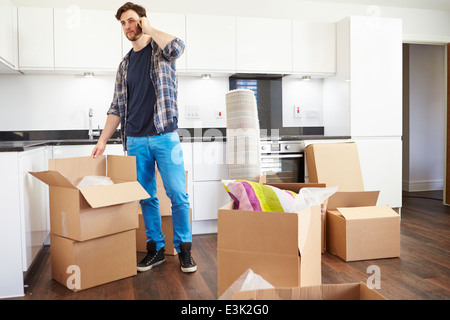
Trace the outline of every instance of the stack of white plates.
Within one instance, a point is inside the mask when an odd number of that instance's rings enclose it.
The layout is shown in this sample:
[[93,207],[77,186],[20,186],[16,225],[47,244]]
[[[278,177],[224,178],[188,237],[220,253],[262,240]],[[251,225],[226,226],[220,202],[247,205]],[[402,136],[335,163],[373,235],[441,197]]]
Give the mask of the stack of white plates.
[[253,91],[245,89],[240,89],[236,90],[232,90],[226,93],[227,137],[227,150],[229,174],[229,179],[238,179],[255,181],[259,181],[261,174],[260,145],[260,130],[256,100]]

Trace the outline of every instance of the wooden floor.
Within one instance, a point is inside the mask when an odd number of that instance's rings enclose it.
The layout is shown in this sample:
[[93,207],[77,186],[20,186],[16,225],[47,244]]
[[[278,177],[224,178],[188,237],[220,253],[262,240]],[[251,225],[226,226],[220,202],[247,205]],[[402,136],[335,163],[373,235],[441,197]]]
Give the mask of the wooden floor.
[[[389,299],[400,300],[450,300],[450,207],[442,205],[442,191],[436,192],[404,193],[401,226],[401,257],[397,258],[354,262],[346,262],[326,252],[322,255],[322,273],[323,283],[335,283],[366,282],[370,274],[366,273],[369,265],[379,266],[381,273],[381,288],[379,292]],[[145,273],[140,273],[136,276],[106,284],[101,286],[74,293],[55,281],[51,277],[50,253],[46,246],[41,253],[39,263],[35,264],[27,277],[27,288],[25,296],[13,300],[27,300],[31,299],[44,300],[100,299],[171,300],[208,300],[217,299],[217,249],[217,235],[197,235],[193,237],[193,255],[198,264],[198,271],[192,274],[183,274],[179,269],[179,262],[177,256],[167,256],[165,263]],[[138,254],[139,260],[143,254]]]

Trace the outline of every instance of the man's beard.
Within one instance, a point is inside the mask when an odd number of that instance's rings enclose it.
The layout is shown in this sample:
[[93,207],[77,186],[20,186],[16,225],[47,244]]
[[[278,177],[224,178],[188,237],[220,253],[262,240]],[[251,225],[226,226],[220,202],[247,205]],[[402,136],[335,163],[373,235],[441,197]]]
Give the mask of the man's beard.
[[133,42],[134,41],[138,40],[142,35],[142,31],[139,27],[137,31],[135,32],[137,33],[126,34],[126,36],[128,40]]

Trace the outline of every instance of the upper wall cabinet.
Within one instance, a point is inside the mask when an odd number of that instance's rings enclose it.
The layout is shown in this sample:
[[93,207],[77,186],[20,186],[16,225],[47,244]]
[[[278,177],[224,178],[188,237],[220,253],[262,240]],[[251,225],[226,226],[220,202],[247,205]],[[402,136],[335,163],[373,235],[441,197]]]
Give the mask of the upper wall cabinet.
[[293,23],[293,73],[305,74],[309,75],[320,74],[324,75],[336,73],[336,23],[329,23],[309,22],[294,20]]
[[349,83],[350,123],[350,130],[352,137],[377,136],[402,136],[402,19],[396,19],[376,17],[357,17],[352,16],[338,22],[337,27],[339,54],[340,72],[348,76]]
[[[158,13],[149,13],[148,16],[150,23],[154,28],[178,38],[185,42],[186,45],[185,14]],[[129,51],[133,47],[131,43],[122,32],[122,44],[123,50],[122,55],[125,56]],[[186,52],[176,60],[176,62],[178,71],[186,71]]]
[[222,16],[192,15],[186,15],[186,29],[188,44],[186,49],[187,57],[187,71],[224,72],[229,72],[234,73],[236,70],[236,18],[233,16]]
[[19,66],[21,70],[54,70],[53,36],[53,8],[44,8],[18,7],[19,43]]
[[114,12],[95,10],[84,10],[73,6],[66,8],[54,8],[54,15],[55,59],[55,69],[64,70],[71,69],[88,71],[95,70],[115,71],[117,68],[122,56],[120,24],[114,17]]
[[237,65],[237,72],[281,73],[292,73],[292,20],[258,18],[236,17],[236,37]]
[[9,0],[0,0],[0,63],[4,64],[9,68],[16,69],[17,67],[17,7],[13,6],[12,2]]

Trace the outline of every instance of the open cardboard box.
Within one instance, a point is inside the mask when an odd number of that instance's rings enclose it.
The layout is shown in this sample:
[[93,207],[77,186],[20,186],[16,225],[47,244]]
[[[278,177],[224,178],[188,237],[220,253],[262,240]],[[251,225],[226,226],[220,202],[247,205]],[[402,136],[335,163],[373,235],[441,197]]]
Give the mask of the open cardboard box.
[[[235,210],[233,201],[218,210],[218,298],[249,268],[276,287],[286,287],[309,286],[321,283],[321,210],[319,206],[306,208],[297,213],[267,212]],[[281,183],[269,185],[282,189],[290,190],[298,193],[302,187],[325,187],[324,184]]]
[[135,229],[126,231],[85,241],[78,241],[58,236],[54,234],[50,234],[50,238],[51,244],[50,248],[51,256],[52,278],[73,291],[78,291],[107,283],[113,281],[133,276],[137,274],[136,261],[136,250]]
[[362,283],[348,283],[346,284],[327,284],[307,287],[285,288],[262,289],[258,290],[244,291],[234,293],[234,300],[385,300],[385,298],[375,290],[368,288],[366,284]]
[[396,257],[400,256],[400,217],[395,211],[386,206],[377,206],[379,191],[364,191],[364,187],[357,146],[355,142],[345,143],[334,143],[312,144],[305,148],[307,165],[310,182],[324,183],[328,186],[338,186],[338,191],[328,199],[326,220],[326,250],[337,255],[345,261],[363,260]]
[[[50,209],[50,227],[53,234],[79,241],[83,241],[124,231],[138,228],[138,216],[139,204],[138,200],[151,197],[137,181],[135,157],[127,156],[110,156],[65,158],[49,160],[49,170],[40,172],[30,172],[30,174],[49,185]],[[90,175],[97,176],[109,176],[115,184],[103,186],[80,189],[76,187],[82,178]]]
[[398,214],[388,206],[376,206],[379,191],[369,192],[365,192],[338,192],[329,199],[326,219],[327,223],[326,230],[327,251],[338,256],[346,261],[366,260],[384,258],[400,257],[400,218]]

